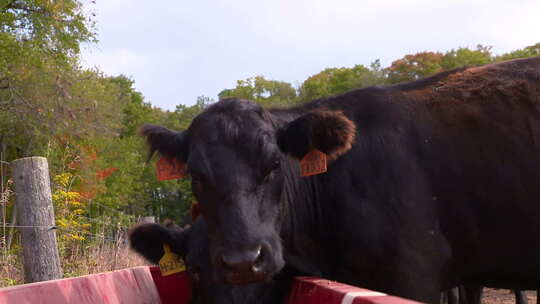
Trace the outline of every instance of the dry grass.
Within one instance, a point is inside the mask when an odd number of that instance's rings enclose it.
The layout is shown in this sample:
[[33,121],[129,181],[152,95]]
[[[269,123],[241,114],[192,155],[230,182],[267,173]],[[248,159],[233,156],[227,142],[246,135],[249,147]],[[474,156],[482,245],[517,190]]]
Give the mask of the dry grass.
[[0,259],[0,288],[20,284],[22,284],[23,278],[22,265],[20,260],[17,255],[8,253],[8,254],[3,253]]
[[[139,256],[130,250],[128,244],[124,242],[117,242],[113,243],[105,242],[102,243],[96,242],[92,244],[77,246],[73,246],[61,253],[61,262],[64,273],[64,277],[73,277],[96,273],[104,272],[149,264]],[[16,285],[24,283],[22,260],[22,251],[17,247],[13,247],[10,254],[0,254],[0,287],[4,287]]]
[[128,244],[110,244],[106,243],[99,246],[94,246],[83,250],[78,249],[75,254],[64,255],[62,259],[62,265],[64,273],[64,277],[72,277],[90,274],[110,271],[138,266],[145,265],[149,265],[146,261],[129,249]]

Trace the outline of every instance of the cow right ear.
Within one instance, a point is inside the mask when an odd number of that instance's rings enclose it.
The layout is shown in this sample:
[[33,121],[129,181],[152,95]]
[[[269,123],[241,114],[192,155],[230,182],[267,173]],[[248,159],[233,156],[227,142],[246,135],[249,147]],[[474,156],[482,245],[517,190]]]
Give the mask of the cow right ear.
[[318,150],[326,155],[331,160],[335,159],[350,150],[354,141],[356,130],[355,124],[342,111],[324,110],[316,110],[307,113],[290,122],[281,128],[277,134],[277,141],[278,145],[283,152],[299,159],[303,159],[305,155],[314,150]]
[[144,124],[139,130],[139,134],[145,138],[150,149],[149,159],[155,152],[167,157],[176,159],[184,163],[187,161],[187,143],[185,137],[185,132],[177,132],[161,126],[149,124]]
[[183,257],[186,255],[186,243],[187,241],[188,229],[170,229],[158,224],[147,223],[134,226],[129,233],[129,240],[132,249],[139,254],[152,263],[157,264],[164,254],[163,244],[168,244],[173,252]]

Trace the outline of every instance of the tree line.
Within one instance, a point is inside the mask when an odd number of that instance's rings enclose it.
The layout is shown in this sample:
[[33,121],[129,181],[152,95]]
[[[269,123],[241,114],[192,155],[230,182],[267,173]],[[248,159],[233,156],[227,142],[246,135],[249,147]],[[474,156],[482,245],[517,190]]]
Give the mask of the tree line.
[[407,55],[392,62],[390,66],[382,68],[380,60],[373,61],[369,66],[359,64],[352,67],[328,68],[304,80],[298,88],[286,82],[266,79],[262,76],[257,76],[237,81],[236,88],[226,89],[219,93],[218,98],[236,97],[254,100],[268,106],[292,105],[342,93],[355,89],[377,85],[386,85],[409,81],[432,75],[441,72],[464,66],[472,66],[498,62],[513,59],[540,56],[540,43],[500,55],[493,54],[492,47],[478,45],[474,48],[460,47],[443,53],[427,51]]

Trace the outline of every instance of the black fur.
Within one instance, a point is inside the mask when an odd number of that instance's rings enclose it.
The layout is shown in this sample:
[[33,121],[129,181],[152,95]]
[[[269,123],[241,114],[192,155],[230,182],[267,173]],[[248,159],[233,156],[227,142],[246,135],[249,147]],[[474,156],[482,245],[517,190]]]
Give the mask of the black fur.
[[185,162],[187,155],[184,148],[186,145],[183,133],[170,130],[164,127],[150,124],[144,124],[139,130],[139,134],[145,137],[150,150],[149,157],[150,159],[155,152],[158,152],[162,155],[179,158],[180,160]]
[[354,140],[356,129],[355,124],[340,111],[317,110],[306,114],[292,121],[279,130],[277,136],[277,141],[279,146],[282,151],[300,159],[312,149],[317,149],[326,154],[330,159],[334,159],[347,152],[351,147]]
[[187,231],[183,231],[182,229],[170,229],[158,224],[147,223],[134,226],[129,233],[130,247],[149,261],[157,265],[164,253],[163,244],[169,244],[172,251],[182,256],[186,255],[186,245]]

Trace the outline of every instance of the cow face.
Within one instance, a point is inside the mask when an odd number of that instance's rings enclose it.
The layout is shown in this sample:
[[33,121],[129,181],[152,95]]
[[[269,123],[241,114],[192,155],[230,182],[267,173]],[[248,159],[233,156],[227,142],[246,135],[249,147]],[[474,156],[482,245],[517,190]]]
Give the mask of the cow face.
[[158,263],[163,254],[163,244],[168,244],[175,253],[182,256],[192,280],[192,304],[223,304],[282,303],[295,273],[291,273],[291,270],[281,273],[279,277],[267,282],[262,282],[239,286],[224,284],[215,280],[209,256],[206,226],[203,219],[198,219],[188,228],[170,228],[155,224],[141,224],[130,229],[129,238],[132,249],[154,264]]
[[309,112],[292,120],[292,114],[279,116],[263,109],[257,104],[246,100],[230,99],[221,101],[211,106],[195,118],[186,132],[175,132],[159,126],[145,125],[140,131],[146,137],[152,152],[157,151],[163,155],[176,158],[184,163],[192,181],[192,190],[198,201],[200,213],[207,223],[209,242],[209,251],[216,277],[220,280],[232,284],[245,284],[266,280],[278,272],[284,264],[280,232],[283,215],[283,200],[291,197],[287,193],[287,184],[292,180],[301,178],[298,172],[298,160],[312,149],[317,149],[327,154],[332,160],[349,150],[354,140],[355,125],[340,112],[330,111]]

